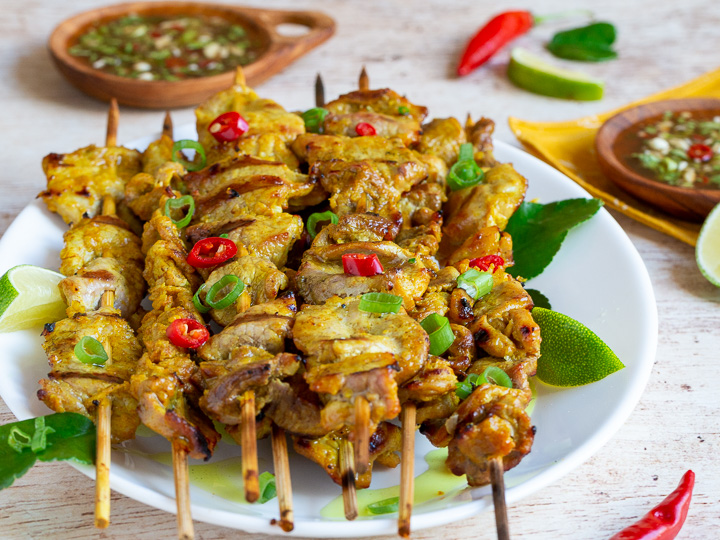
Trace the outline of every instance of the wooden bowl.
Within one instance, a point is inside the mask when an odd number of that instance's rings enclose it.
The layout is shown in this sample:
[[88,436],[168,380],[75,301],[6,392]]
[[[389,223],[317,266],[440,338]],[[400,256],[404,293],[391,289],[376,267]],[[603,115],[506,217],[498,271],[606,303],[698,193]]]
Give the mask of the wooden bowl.
[[720,100],[708,98],[696,98],[659,101],[646,104],[627,109],[612,117],[605,122],[596,135],[595,145],[599,164],[604,174],[617,185],[634,196],[677,217],[694,221],[702,221],[714,206],[720,203],[720,189],[704,189],[673,186],[642,175],[627,166],[619,156],[622,152],[617,143],[621,134],[644,120],[660,115],[667,111],[679,112],[686,111],[720,115]]
[[[56,27],[49,39],[48,48],[58,68],[68,81],[82,91],[96,98],[107,101],[114,97],[122,104],[146,108],[169,108],[195,105],[218,91],[230,87],[234,80],[234,70],[217,75],[178,81],[146,81],[109,74],[95,69],[69,54],[68,49],[93,24],[118,18],[133,13],[144,15],[203,15],[220,16],[244,27],[252,39],[262,44],[260,56],[252,63],[243,67],[248,85],[257,85],[283,69],[292,62],[331,37],[335,29],[335,23],[330,17],[320,12],[259,9],[239,6],[190,2],[133,2],[94,9],[69,18]],[[305,35],[288,37],[279,34],[276,27],[287,23],[305,26],[309,29]]]

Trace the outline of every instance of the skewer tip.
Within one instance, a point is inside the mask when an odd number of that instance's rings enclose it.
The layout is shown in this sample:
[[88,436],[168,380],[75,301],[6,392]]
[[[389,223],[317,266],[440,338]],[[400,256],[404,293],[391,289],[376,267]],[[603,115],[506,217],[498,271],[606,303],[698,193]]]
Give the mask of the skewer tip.
[[324,84],[321,76],[319,72],[316,77],[315,84],[315,101],[317,107],[324,107],[325,103]]
[[108,113],[106,137],[106,141],[105,145],[108,147],[116,146],[117,140],[117,135],[119,112],[118,104],[116,98],[111,98]]
[[489,464],[493,499],[495,514],[498,540],[509,540],[509,524],[505,499],[504,476],[504,466],[501,458],[495,458],[490,460]]
[[241,66],[236,67],[235,78],[235,85],[245,86],[246,85],[246,81],[245,77],[244,72]]
[[362,91],[367,91],[369,88],[369,79],[365,66],[363,65],[359,78],[359,89]]
[[173,124],[171,116],[170,111],[166,111],[166,113],[163,122],[162,130],[162,134],[169,137],[171,140],[173,137]]

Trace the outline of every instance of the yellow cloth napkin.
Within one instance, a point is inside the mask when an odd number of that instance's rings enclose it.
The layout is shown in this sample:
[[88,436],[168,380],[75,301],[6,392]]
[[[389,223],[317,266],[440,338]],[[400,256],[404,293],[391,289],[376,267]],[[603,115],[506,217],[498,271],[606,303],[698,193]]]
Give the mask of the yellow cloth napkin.
[[595,197],[602,199],[607,205],[640,222],[691,245],[696,243],[700,225],[672,217],[644,203],[621,190],[600,172],[595,153],[594,140],[597,131],[606,120],[620,111],[639,104],[658,100],[694,97],[720,97],[720,68],[677,87],[653,95],[610,112],[564,122],[532,122],[510,117],[509,124],[516,137],[533,153],[570,177]]

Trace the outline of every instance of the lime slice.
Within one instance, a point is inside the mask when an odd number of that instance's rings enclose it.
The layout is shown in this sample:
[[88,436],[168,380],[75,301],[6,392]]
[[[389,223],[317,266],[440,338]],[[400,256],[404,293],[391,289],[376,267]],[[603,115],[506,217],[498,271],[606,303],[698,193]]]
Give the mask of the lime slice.
[[720,204],[713,208],[705,220],[700,231],[696,246],[696,262],[703,276],[714,285],[720,287]]
[[514,48],[511,54],[511,58],[508,68],[508,77],[516,86],[538,94],[554,97],[587,101],[602,99],[604,83],[583,73],[563,69],[548,63],[542,59],[521,48]]
[[615,354],[596,334],[579,322],[563,314],[536,306],[532,311],[532,316],[540,327],[541,337],[541,355],[538,361],[537,378],[546,384],[563,387],[581,386],[598,381],[625,367]]
[[66,306],[59,291],[58,284],[65,276],[56,272],[32,265],[19,265],[8,270],[0,279],[0,332],[9,332],[22,329],[32,328],[45,323],[55,322],[65,317],[65,310]]

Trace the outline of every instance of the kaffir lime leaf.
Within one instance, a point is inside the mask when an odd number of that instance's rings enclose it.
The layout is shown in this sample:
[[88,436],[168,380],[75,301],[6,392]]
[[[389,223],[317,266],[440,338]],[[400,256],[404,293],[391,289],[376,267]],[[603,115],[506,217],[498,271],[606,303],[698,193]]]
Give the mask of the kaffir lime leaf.
[[541,347],[541,355],[538,361],[537,378],[546,384],[563,387],[581,386],[598,381],[625,367],[612,350],[594,333],[581,323],[561,313],[543,308],[535,307],[531,314],[539,326],[542,338]]
[[514,48],[512,52],[507,74],[510,80],[516,85],[522,88],[538,94],[560,98],[588,101],[601,99],[603,95],[604,83],[583,73],[560,68],[551,64],[521,48]]
[[720,287],[720,204],[713,208],[705,220],[700,231],[696,246],[696,262],[703,276],[714,285]]
[[35,327],[45,323],[55,322],[65,317],[66,306],[59,291],[58,284],[65,276],[56,272],[32,265],[19,265],[8,270],[0,279],[0,332],[8,332]]

